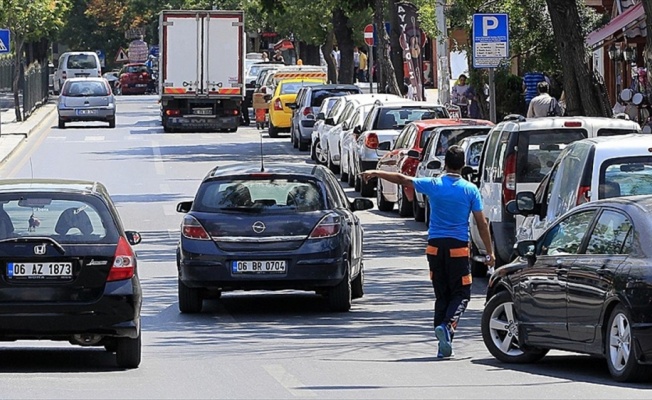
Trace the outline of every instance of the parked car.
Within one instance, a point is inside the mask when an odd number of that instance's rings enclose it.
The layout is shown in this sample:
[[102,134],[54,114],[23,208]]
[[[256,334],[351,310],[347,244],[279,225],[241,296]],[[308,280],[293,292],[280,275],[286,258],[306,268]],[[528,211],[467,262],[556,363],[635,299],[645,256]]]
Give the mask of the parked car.
[[118,74],[119,80],[116,84],[116,88],[117,94],[145,94],[149,88],[152,77],[151,72],[145,63],[130,63],[123,66]]
[[[436,177],[444,173],[444,157],[448,148],[453,145],[458,145],[465,149],[465,155],[466,165],[477,170],[484,141],[493,124],[488,124],[484,126],[473,125],[449,126],[434,129],[421,153],[408,151],[408,157],[416,158],[418,162],[414,176],[418,178],[429,177]],[[428,197],[418,192],[413,192],[413,215],[416,221],[422,221],[429,225],[430,207]]]
[[354,187],[357,173],[353,165],[351,155],[356,144],[356,140],[364,121],[369,113],[377,105],[373,104],[366,104],[357,107],[349,121],[344,122],[342,126],[342,130],[340,134],[340,158],[340,181],[347,182],[350,187]]
[[299,92],[294,103],[288,103],[288,107],[293,109],[290,134],[293,147],[303,151],[308,149],[311,142],[312,133],[316,119],[316,115],[320,112],[320,106],[324,99],[328,97],[335,97],[361,93],[360,87],[353,85],[337,85],[307,86],[302,88]]
[[54,92],[54,81],[55,71],[56,69],[53,63],[48,63],[48,92],[53,94]]
[[[434,134],[440,134],[439,128],[449,127],[454,128],[473,125],[490,127],[494,125],[489,121],[476,119],[446,119],[434,119],[413,122],[405,126],[393,144],[389,141],[381,142],[378,147],[379,150],[387,151],[378,161],[376,169],[393,172],[399,172],[409,176],[415,176],[421,152],[430,137]],[[376,192],[378,209],[382,211],[391,211],[397,202],[400,217],[411,217],[413,212],[414,188],[403,187],[383,179],[378,179]],[[437,140],[439,144],[451,145],[443,140]],[[447,134],[451,131],[443,131]]]
[[[492,235],[496,265],[500,266],[512,259],[517,226],[522,223],[523,217],[517,217],[507,212],[505,207],[509,201],[515,199],[517,193],[524,191],[533,191],[551,169],[558,155],[570,143],[589,137],[622,135],[641,131],[639,125],[635,121],[613,118],[587,117],[549,117],[526,119],[521,116],[508,116],[506,120],[498,124],[489,134],[484,146],[478,175],[474,176],[473,180],[479,187],[483,199],[485,212]],[[471,217],[470,224],[472,261],[481,259],[487,253],[474,220]],[[481,275],[487,274],[483,263],[475,261],[474,270]]]
[[57,100],[58,120],[58,126],[60,130],[66,128],[66,123],[80,121],[103,121],[108,122],[110,128],[115,128],[116,114],[116,105],[114,96],[106,79],[101,77],[95,78],[70,78],[65,81],[60,95]]
[[652,196],[634,196],[594,201],[580,205],[554,222],[538,240],[518,241],[516,248],[520,260],[497,269],[490,278],[486,304],[482,315],[481,326],[483,340],[490,353],[498,360],[508,363],[526,363],[538,361],[551,349],[555,349],[589,354],[606,359],[609,372],[615,380],[626,381],[650,378],[649,360],[652,356],[652,338],[649,333],[649,321],[652,314],[652,280],[649,270],[652,263],[651,242],[652,222],[648,215],[652,205]]
[[78,52],[64,52],[59,58],[57,68],[54,72],[53,83],[54,94],[58,95],[61,91],[64,83],[66,79],[77,77],[101,77],[101,65],[98,54],[93,51],[82,51]]
[[114,69],[114,70],[107,72],[102,75],[108,82],[114,94],[116,93],[116,87],[119,80],[120,69]]
[[289,130],[291,125],[292,109],[288,107],[288,103],[295,103],[296,96],[300,89],[305,86],[312,86],[323,85],[324,81],[320,79],[297,78],[299,79],[289,79],[281,80],[278,84],[271,99],[269,109],[269,125],[268,129],[269,137],[276,138],[281,130]]
[[193,201],[179,203],[177,210],[186,214],[183,219],[177,257],[179,273],[179,306],[182,313],[201,312],[203,299],[212,293],[216,296],[225,291],[242,290],[271,290],[290,289],[314,291],[327,297],[330,308],[334,311],[349,311],[352,299],[363,297],[364,268],[363,263],[363,231],[359,220],[353,211],[373,208],[371,200],[360,198],[350,201],[332,173],[323,166],[293,163],[271,165],[266,164],[263,171],[257,166],[236,166],[215,168],[204,178]]
[[319,142],[319,134],[323,127],[327,115],[329,115],[330,111],[337,101],[338,97],[329,97],[324,99],[315,118],[316,120],[311,135],[311,159],[315,161],[319,164],[325,165],[326,161],[325,155],[321,149],[321,146]]
[[138,232],[124,230],[120,217],[104,185],[98,182],[54,179],[48,180],[0,180],[0,260],[3,270],[0,282],[0,341],[41,340],[64,341],[83,346],[104,346],[107,351],[116,353],[117,365],[123,368],[137,368],[141,360],[141,312],[142,293],[137,271],[137,258],[132,246],[142,241]]
[[448,118],[449,114],[443,106],[419,102],[403,102],[393,103],[377,104],[370,112],[355,134],[355,144],[351,150],[351,169],[355,178],[354,185],[355,190],[360,192],[362,196],[369,197],[373,196],[377,181],[374,177],[365,183],[358,173],[377,168],[378,161],[387,151],[378,149],[379,142],[394,141],[407,122],[411,122],[421,119]]
[[525,216],[525,221],[517,227],[516,240],[535,239],[557,218],[579,204],[600,199],[624,196],[652,194],[652,134],[633,134],[623,136],[611,137],[589,138],[572,143],[561,152],[551,170],[534,192],[525,191],[518,193],[513,204],[507,206],[507,212]]
[[329,131],[340,122],[346,103],[346,96],[340,96],[335,101],[329,112],[324,116],[325,118],[323,123],[319,124],[315,127],[316,137],[313,141],[314,145],[316,148],[316,162],[322,165],[328,165],[328,145],[327,136]]

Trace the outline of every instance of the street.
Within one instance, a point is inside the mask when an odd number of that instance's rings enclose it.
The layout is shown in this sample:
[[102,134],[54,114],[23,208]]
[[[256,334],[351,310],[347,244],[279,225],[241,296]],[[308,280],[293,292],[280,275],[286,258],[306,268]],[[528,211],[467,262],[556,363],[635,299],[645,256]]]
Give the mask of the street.
[[[105,123],[71,123],[66,130],[56,129],[56,113],[49,116],[44,129],[31,135],[0,169],[0,178],[59,178],[96,180],[105,184],[117,205],[126,229],[139,231],[144,239],[136,248],[143,291],[143,362],[137,370],[122,370],[114,367],[114,357],[100,348],[83,348],[65,343],[25,341],[0,344],[0,398],[96,399],[111,398],[355,398],[392,399],[443,398],[502,399],[581,398],[586,399],[649,398],[649,384],[621,384],[611,379],[604,359],[553,351],[540,362],[528,365],[502,364],[491,356],[482,341],[479,327],[488,279],[474,280],[472,299],[455,335],[453,360],[438,360],[432,324],[433,293],[425,257],[426,231],[424,224],[375,209],[359,213],[365,230],[365,297],[354,302],[350,313],[329,313],[323,298],[309,292],[226,292],[220,300],[208,300],[201,315],[181,315],[178,310],[175,250],[182,215],[174,211],[178,202],[192,199],[203,176],[216,165],[261,162],[261,136],[264,162],[287,161],[311,163],[309,154],[292,148],[287,133],[274,140],[252,125],[231,133],[163,133],[156,96],[119,96],[116,129],[108,129]],[[351,197],[356,192],[342,184]]]

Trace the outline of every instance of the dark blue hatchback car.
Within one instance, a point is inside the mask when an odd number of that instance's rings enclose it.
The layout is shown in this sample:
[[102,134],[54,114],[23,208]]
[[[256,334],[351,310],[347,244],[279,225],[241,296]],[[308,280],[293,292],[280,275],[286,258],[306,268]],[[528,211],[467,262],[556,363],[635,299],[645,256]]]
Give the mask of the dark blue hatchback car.
[[177,211],[187,213],[183,219],[177,257],[179,276],[179,308],[182,313],[200,313],[204,298],[235,290],[271,290],[292,289],[312,291],[326,295],[333,311],[349,311],[352,298],[363,297],[363,230],[354,211],[372,208],[373,204],[368,199],[358,198],[350,202],[333,173],[325,167],[305,164],[277,164],[264,167],[262,173],[260,166],[235,166],[215,168],[204,178],[193,201],[178,203]]

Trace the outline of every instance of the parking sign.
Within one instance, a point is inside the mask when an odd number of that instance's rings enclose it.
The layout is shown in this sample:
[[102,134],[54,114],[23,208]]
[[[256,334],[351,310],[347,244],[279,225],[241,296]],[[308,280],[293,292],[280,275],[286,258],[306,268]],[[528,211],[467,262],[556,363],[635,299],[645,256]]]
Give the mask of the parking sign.
[[0,29],[0,54],[5,54],[10,52],[11,51],[10,46],[10,30],[8,29]]
[[473,14],[473,66],[476,68],[496,68],[501,62],[509,57],[509,19],[508,14]]

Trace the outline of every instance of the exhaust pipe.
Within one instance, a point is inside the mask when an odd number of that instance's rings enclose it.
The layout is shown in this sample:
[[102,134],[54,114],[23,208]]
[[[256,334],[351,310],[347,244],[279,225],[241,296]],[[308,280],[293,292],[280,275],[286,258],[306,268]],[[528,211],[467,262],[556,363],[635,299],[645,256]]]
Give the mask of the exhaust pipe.
[[73,339],[74,343],[84,346],[92,346],[97,344],[101,341],[103,337],[101,335],[95,334],[74,334]]

